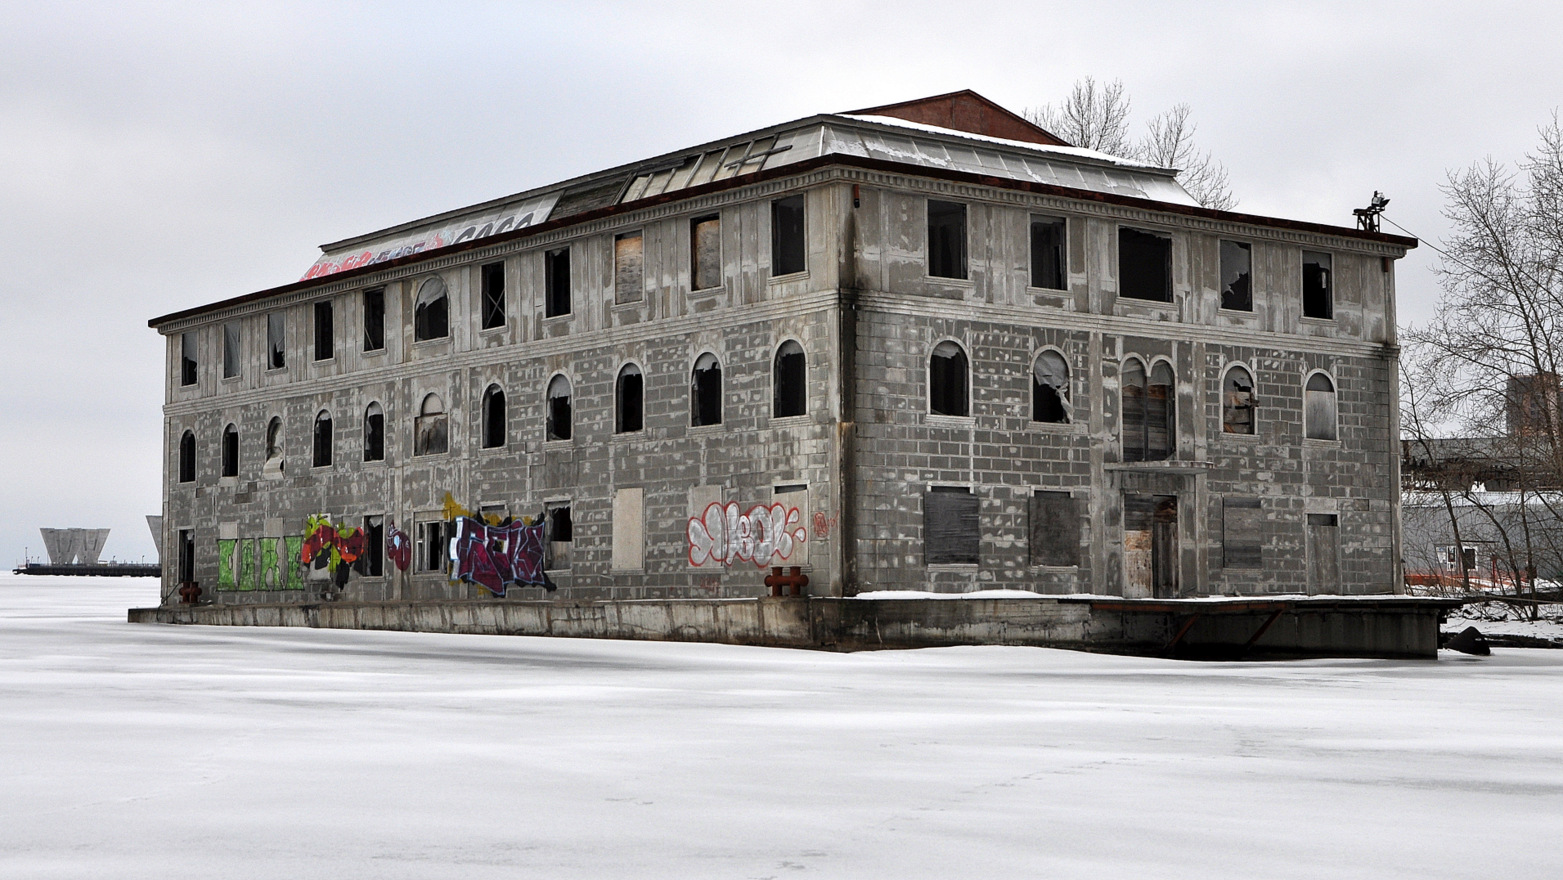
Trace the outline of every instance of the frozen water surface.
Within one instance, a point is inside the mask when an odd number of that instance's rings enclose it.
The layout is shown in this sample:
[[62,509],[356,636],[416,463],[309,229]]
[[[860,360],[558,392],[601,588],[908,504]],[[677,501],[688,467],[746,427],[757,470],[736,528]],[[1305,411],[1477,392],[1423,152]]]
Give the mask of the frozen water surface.
[[1489,659],[1196,664],[1019,648],[979,647],[844,655],[724,646],[395,633],[127,625],[124,608],[155,603],[156,586],[145,580],[34,578],[0,575],[0,876],[21,878],[950,877],[1556,877],[1563,873],[1563,651],[1499,650]]

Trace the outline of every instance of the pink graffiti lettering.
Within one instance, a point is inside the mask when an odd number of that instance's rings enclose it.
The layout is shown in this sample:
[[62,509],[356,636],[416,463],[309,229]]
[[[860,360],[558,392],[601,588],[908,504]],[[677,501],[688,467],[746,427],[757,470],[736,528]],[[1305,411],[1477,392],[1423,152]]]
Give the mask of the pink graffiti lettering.
[[828,516],[822,512],[815,512],[812,517],[813,529],[816,538],[824,541],[836,527],[838,522],[837,515]]
[[724,505],[717,503],[709,504],[702,516],[689,518],[687,528],[689,562],[698,567],[714,561],[730,566],[734,561],[749,561],[762,568],[772,565],[772,560],[786,560],[792,555],[795,545],[807,540],[807,530],[800,525],[801,513],[797,508],[786,508],[779,504],[756,506],[743,513],[735,501]]

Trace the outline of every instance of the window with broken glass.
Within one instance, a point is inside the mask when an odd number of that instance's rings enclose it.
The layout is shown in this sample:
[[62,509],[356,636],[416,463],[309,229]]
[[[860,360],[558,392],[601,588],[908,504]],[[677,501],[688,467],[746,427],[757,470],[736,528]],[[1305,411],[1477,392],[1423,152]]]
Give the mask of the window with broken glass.
[[1253,306],[1251,283],[1251,244],[1226,240],[1220,240],[1221,309],[1252,312]]
[[266,361],[268,369],[283,369],[286,365],[286,346],[284,314],[280,312],[274,312],[267,315],[267,352]]
[[441,278],[433,277],[424,281],[419,288],[414,307],[414,341],[424,341],[448,337],[449,332],[449,299],[446,286]]
[[966,204],[929,200],[927,204],[927,274],[932,277],[964,280],[968,278],[967,257],[967,208]]
[[547,385],[546,436],[547,441],[563,441],[572,439],[572,388],[570,380],[562,374],[556,374]]
[[1304,317],[1322,319],[1333,319],[1332,268],[1332,255],[1325,253],[1304,251],[1302,255],[1302,296]]
[[442,400],[437,394],[428,394],[423,398],[418,415],[415,420],[414,443],[414,456],[442,454],[448,452],[448,417]]
[[1119,297],[1169,303],[1173,301],[1171,279],[1172,242],[1170,237],[1150,232],[1120,226],[1119,233]]
[[806,267],[805,206],[804,195],[799,194],[771,201],[772,243],[771,276],[782,276],[804,272]]
[[379,577],[383,575],[384,547],[385,543],[384,530],[384,516],[364,516],[362,528],[365,541],[364,551],[353,564],[354,570],[362,576]]
[[329,301],[320,301],[313,304],[314,324],[314,359],[318,361],[334,359],[334,315],[333,304]]
[[1254,405],[1254,380],[1246,369],[1240,366],[1234,366],[1228,369],[1223,380],[1222,397],[1222,421],[1224,433],[1251,435],[1255,433]]
[[570,250],[566,247],[548,251],[544,254],[545,284],[545,317],[556,317],[570,314],[572,306]]
[[773,364],[773,416],[778,418],[805,415],[807,410],[806,365],[806,356],[800,343],[794,340],[786,340],[777,349]]
[[384,350],[385,344],[385,293],[383,288],[364,290],[362,295],[364,340],[363,347],[365,352]]
[[230,423],[225,427],[222,435],[221,452],[221,477],[236,477],[238,473],[239,459],[239,439],[236,425]]
[[643,375],[641,369],[632,363],[623,366],[617,375],[615,386],[615,433],[629,433],[641,431],[643,427]]
[[241,369],[242,345],[241,326],[238,322],[230,322],[223,325],[223,379],[238,377]]
[[929,412],[934,415],[969,416],[967,391],[968,381],[968,360],[963,348],[955,342],[946,340],[935,346],[929,360]]
[[1032,216],[1030,227],[1030,245],[1031,253],[1030,286],[1036,288],[1067,290],[1067,224],[1063,218]]
[[416,570],[423,573],[442,572],[446,570],[449,558],[447,525],[443,520],[421,521],[417,527]]
[[197,384],[198,374],[197,349],[197,340],[195,332],[185,332],[180,334],[180,386],[190,386]]
[[186,430],[181,436],[178,447],[177,463],[178,481],[182,483],[194,482],[196,473],[195,454],[195,439],[192,431]]
[[481,304],[481,329],[494,329],[504,326],[506,321],[505,267],[503,261],[483,265],[480,270]]
[[691,222],[691,289],[697,291],[722,287],[720,235],[720,221],[717,215],[694,218]]
[[313,447],[312,466],[317,467],[326,467],[331,465],[333,461],[333,439],[332,418],[329,411],[322,410],[318,413],[314,423],[313,434]]
[[1043,423],[1068,423],[1072,421],[1072,405],[1070,399],[1069,368],[1064,358],[1058,351],[1046,350],[1037,355],[1033,365],[1032,402],[1031,421]]
[[714,354],[707,352],[697,357],[692,371],[690,396],[691,406],[691,427],[718,425],[722,422],[722,367]]
[[363,458],[364,462],[383,461],[385,457],[384,440],[384,416],[383,409],[378,402],[371,402],[365,410],[364,421],[364,441]]
[[620,304],[638,303],[643,299],[645,282],[644,277],[644,239],[640,230],[615,236],[614,249],[615,303]]
[[551,502],[546,505],[547,529],[547,551],[545,563],[545,570],[568,570],[571,566],[570,553],[573,542],[573,520],[570,502]]
[[485,390],[482,402],[482,418],[481,431],[483,448],[498,448],[506,445],[506,400],[504,391],[495,383]]
[[265,437],[265,457],[264,472],[274,476],[283,473],[285,464],[283,446],[283,423],[280,417],[273,417],[268,421]]

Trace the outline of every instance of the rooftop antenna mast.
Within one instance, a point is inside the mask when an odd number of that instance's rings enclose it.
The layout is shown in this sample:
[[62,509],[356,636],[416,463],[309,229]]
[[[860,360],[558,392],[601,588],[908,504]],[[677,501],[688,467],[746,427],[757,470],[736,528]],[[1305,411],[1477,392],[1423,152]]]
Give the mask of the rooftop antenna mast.
[[1354,209],[1352,213],[1356,216],[1358,228],[1364,231],[1373,232],[1380,232],[1380,215],[1391,201],[1380,192],[1375,191],[1367,207]]

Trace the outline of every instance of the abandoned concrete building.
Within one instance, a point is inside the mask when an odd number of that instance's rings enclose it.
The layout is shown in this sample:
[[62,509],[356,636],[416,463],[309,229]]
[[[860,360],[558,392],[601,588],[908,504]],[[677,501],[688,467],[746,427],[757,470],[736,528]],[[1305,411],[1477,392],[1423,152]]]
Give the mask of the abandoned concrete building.
[[[993,588],[1151,598],[1292,593],[1387,593],[1401,583],[1394,268],[1414,238],[1199,208],[1171,171],[1080,149],[969,91],[886,106],[804,118],[329,244],[301,281],[155,318],[149,324],[167,338],[164,602],[189,585],[217,603],[318,601],[323,584],[356,601],[543,597],[536,586],[494,590],[460,570],[455,521],[543,523],[543,565],[559,599],[755,597],[772,566],[799,566],[815,597],[910,589],[956,592]],[[338,577],[302,563],[319,523],[359,536]]]

